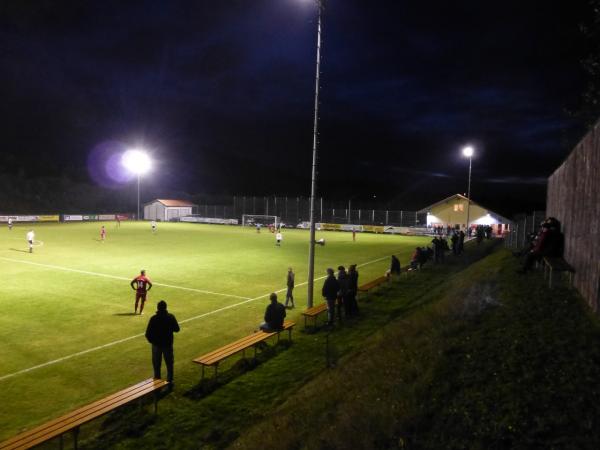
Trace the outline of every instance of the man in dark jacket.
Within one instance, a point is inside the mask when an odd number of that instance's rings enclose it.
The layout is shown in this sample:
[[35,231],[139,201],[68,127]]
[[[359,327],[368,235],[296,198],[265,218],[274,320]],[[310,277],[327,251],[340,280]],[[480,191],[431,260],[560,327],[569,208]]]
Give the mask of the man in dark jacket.
[[173,348],[173,333],[181,331],[175,316],[167,312],[167,304],[163,299],[157,303],[157,312],[149,321],[145,335],[147,339],[152,345],[152,360],[154,372],[154,378],[159,379],[161,376],[161,362],[164,356],[165,363],[167,368],[167,381],[172,384],[168,387],[172,390],[174,357]]
[[260,329],[267,332],[281,330],[283,327],[284,319],[286,316],[286,311],[284,305],[283,305],[277,301],[277,294],[273,292],[270,296],[270,303],[267,307],[265,312],[264,321],[260,326]]
[[294,308],[294,303],[293,292],[295,281],[295,275],[293,271],[292,267],[289,267],[287,275],[287,290],[286,295],[285,306],[287,309],[288,303],[289,302],[291,302],[291,308]]
[[358,279],[359,275],[355,264],[349,266],[348,275],[349,284],[348,297],[345,301],[345,305],[347,304],[349,316],[356,316],[358,313],[358,307],[356,298],[358,290]]
[[334,272],[332,268],[327,268],[327,277],[324,283],[322,290],[322,296],[326,299],[328,310],[328,325],[333,325],[334,322],[336,301],[339,289],[339,284],[334,275]]
[[390,273],[393,275],[400,275],[401,271],[401,265],[399,259],[394,255],[392,255],[391,258]]

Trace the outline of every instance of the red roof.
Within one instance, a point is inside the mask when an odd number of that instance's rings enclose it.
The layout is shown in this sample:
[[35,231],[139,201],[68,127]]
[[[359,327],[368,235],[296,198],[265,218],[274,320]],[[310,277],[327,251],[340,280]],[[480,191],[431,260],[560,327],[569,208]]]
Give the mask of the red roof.
[[182,200],[164,199],[158,199],[154,200],[162,204],[167,207],[191,207],[196,206],[192,203],[187,201]]

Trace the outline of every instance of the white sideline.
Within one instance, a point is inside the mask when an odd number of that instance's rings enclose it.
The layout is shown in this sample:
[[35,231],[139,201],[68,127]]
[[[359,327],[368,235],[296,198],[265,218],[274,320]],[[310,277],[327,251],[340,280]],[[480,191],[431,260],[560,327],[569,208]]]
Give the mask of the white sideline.
[[[83,355],[89,353],[106,348],[144,336],[144,334],[139,334],[128,337],[105,344],[75,353],[25,369],[1,376],[0,381],[20,375],[41,368]],[[230,309],[234,308],[241,305],[252,302],[270,295],[270,293],[253,298],[239,297],[246,300],[227,306],[179,321],[180,324],[189,322]],[[357,265],[359,267],[369,265],[381,261],[390,257],[389,255],[384,257]],[[0,257],[0,259],[5,259],[11,261],[21,262],[29,264],[46,266],[42,264],[16,260],[12,260],[9,258]],[[66,270],[88,274],[94,274],[96,273],[70,269]],[[124,279],[122,278],[109,275],[98,274],[97,275],[111,278]],[[283,288],[274,292],[278,293],[288,290]],[[298,286],[306,285],[307,281],[295,285]],[[317,281],[326,277],[322,276],[314,279]],[[53,268],[63,269],[58,266],[50,266]]]
[[[4,257],[0,257],[1,260],[37,266],[59,270],[95,276],[127,281],[131,281],[132,278],[123,277],[100,273],[87,271],[60,266],[39,263]],[[198,289],[155,282],[153,285],[171,288],[175,289],[184,290],[207,294],[228,297],[247,300],[250,297],[245,297],[232,294],[227,294],[209,291]]]

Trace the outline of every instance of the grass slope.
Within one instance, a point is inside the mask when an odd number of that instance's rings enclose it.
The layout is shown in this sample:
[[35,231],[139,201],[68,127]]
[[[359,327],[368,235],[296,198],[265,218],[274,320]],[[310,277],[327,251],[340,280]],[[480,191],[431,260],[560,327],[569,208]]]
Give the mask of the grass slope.
[[[368,449],[377,448],[448,449],[560,448],[600,449],[600,325],[576,292],[562,287],[549,291],[540,274],[523,277],[514,273],[515,260],[507,251],[502,250],[463,271],[447,277],[442,290],[434,283],[425,298],[433,296],[438,299],[382,328],[360,350],[349,355],[337,369],[325,372],[291,395],[263,421],[232,444],[235,449],[305,448]],[[402,303],[406,287],[399,287],[388,294],[388,303]]]
[[[189,362],[195,356],[251,332],[262,318],[268,293],[284,288],[287,266],[294,266],[298,286],[295,291],[297,308],[289,314],[293,320],[306,302],[306,269],[308,232],[300,230],[286,230],[282,247],[277,249],[271,233],[233,227],[190,224],[159,224],[157,234],[153,236],[148,223],[124,223],[118,230],[113,223],[107,223],[107,242],[99,242],[100,223],[62,224],[35,224],[36,238],[44,243],[31,254],[26,253],[26,226],[18,225],[12,231],[0,228],[0,270],[4,276],[0,288],[0,305],[4,313],[0,316],[0,441],[24,429],[151,376],[148,344],[141,335],[158,299],[165,298],[171,310],[183,324],[175,345],[177,379],[193,383],[199,370]],[[318,276],[329,266],[352,263],[367,264],[360,268],[362,281],[366,281],[382,274],[389,264],[389,255],[395,253],[405,262],[415,246],[426,242],[426,238],[360,234],[354,243],[349,233],[321,233],[328,243],[317,249],[316,266]],[[128,282],[144,267],[155,284],[150,294],[145,316],[133,316],[133,295]],[[54,360],[59,362],[24,371]],[[106,346],[91,353],[87,350]]]
[[[288,349],[284,344],[269,348],[259,359],[260,365],[254,366],[238,362],[220,378],[220,384],[214,388],[207,384],[199,385],[198,370],[189,377],[179,378],[176,391],[161,401],[159,416],[141,414],[134,408],[121,410],[98,430],[99,436],[86,443],[85,448],[151,448],[155,449],[190,448],[223,448],[245,433],[249,426],[264,419],[283,402],[290,407],[290,416],[293,421],[309,420],[314,411],[335,411],[335,400],[322,395],[317,398],[305,396],[304,385],[320,384],[323,376],[329,373],[326,368],[326,343],[329,339],[333,359],[340,362],[362,348],[370,338],[396,317],[410,317],[429,303],[438,299],[447,281],[447,277],[460,271],[470,261],[466,254],[464,258],[451,260],[446,266],[425,269],[417,274],[404,274],[398,284],[392,287],[386,286],[361,299],[361,318],[348,322],[329,333],[295,333],[294,343]],[[268,435],[275,440],[273,447],[284,448],[289,442],[269,431]],[[370,385],[375,380],[379,383],[378,372],[368,373]],[[476,258],[489,249],[482,245],[477,251],[473,250]],[[284,436],[294,436],[294,425],[284,430]],[[95,430],[87,430],[84,435],[91,436]],[[265,445],[262,438],[257,446]],[[301,422],[298,429],[305,431]]]

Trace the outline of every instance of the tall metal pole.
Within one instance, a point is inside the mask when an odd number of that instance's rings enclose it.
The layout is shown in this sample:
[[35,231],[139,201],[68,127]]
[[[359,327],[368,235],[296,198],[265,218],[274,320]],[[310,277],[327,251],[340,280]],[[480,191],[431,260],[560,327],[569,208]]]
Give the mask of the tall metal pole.
[[137,219],[139,222],[140,218],[140,182],[141,174],[138,173],[137,182]]
[[471,173],[472,161],[472,157],[473,156],[469,157],[469,170],[468,185],[467,200],[468,198],[467,211],[467,219],[466,223],[467,227],[467,236],[469,236],[470,235],[469,230],[470,230],[469,226],[470,214],[470,200],[471,180]]
[[316,68],[314,109],[313,146],[310,209],[310,225],[308,275],[307,308],[313,307],[314,285],[314,270],[315,248],[315,200],[317,184],[317,160],[318,138],[318,118],[319,98],[320,76],[321,46],[321,20],[323,5],[321,0],[317,0],[318,14],[317,41]]

